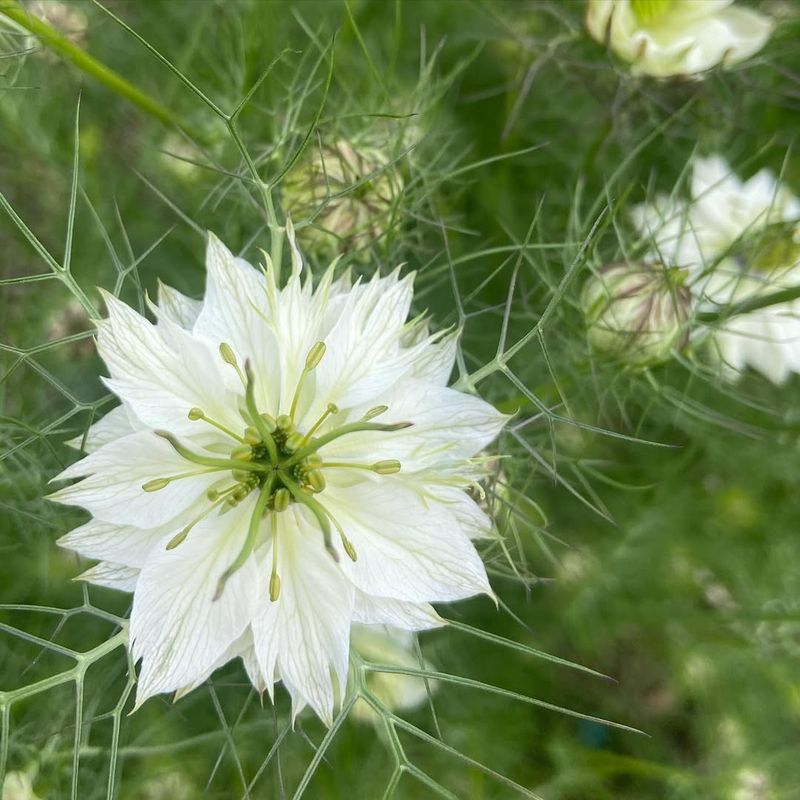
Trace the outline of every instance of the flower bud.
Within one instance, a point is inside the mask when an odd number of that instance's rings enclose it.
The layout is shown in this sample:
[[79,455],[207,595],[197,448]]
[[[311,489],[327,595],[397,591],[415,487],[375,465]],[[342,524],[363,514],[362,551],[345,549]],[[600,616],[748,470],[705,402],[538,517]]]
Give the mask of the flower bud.
[[667,360],[675,349],[681,349],[687,344],[689,331],[688,324],[692,296],[684,284],[685,272],[675,268],[667,268],[660,264],[634,264],[616,263],[607,266],[591,277],[584,287],[581,298],[581,306],[587,322],[589,343],[594,350],[621,359],[632,365],[642,367],[657,364]]
[[288,177],[283,188],[283,205],[296,221],[308,220],[313,224],[301,227],[297,235],[313,248],[321,252],[329,250],[359,249],[384,235],[391,222],[391,211],[404,184],[388,153],[369,145],[360,145],[341,138],[333,144],[315,147],[307,158]]

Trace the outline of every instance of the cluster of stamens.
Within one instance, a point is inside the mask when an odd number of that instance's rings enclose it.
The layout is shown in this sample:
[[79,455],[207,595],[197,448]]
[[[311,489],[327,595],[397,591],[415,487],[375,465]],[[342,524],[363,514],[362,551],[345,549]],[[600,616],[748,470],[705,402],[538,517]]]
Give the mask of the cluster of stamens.
[[258,410],[254,392],[255,378],[250,363],[246,362],[242,371],[230,346],[224,343],[219,346],[222,359],[236,370],[245,388],[245,421],[249,423],[241,434],[210,418],[199,408],[192,408],[188,415],[190,420],[207,423],[223,432],[235,442],[227,458],[205,455],[189,449],[168,431],[154,431],[163,438],[186,460],[199,466],[196,470],[149,481],[142,486],[144,491],[152,492],[162,489],[174,480],[214,472],[225,472],[225,478],[206,492],[209,505],[167,543],[167,549],[173,549],[182,543],[195,525],[215,510],[222,513],[236,506],[257,491],[257,496],[246,539],[239,554],[219,579],[214,599],[220,596],[228,579],[244,564],[260,541],[261,521],[271,517],[273,566],[269,589],[271,600],[276,601],[280,593],[280,579],[277,569],[278,537],[277,515],[296,503],[304,506],[313,516],[322,533],[325,549],[337,562],[340,557],[332,542],[332,529],[337,531],[343,549],[351,560],[357,560],[355,549],[334,517],[316,498],[326,487],[324,470],[333,468],[366,470],[382,475],[390,475],[401,471],[400,461],[392,459],[368,463],[326,461],[318,451],[327,444],[347,434],[366,431],[396,431],[408,427],[411,423],[382,424],[371,421],[389,409],[386,405],[370,409],[359,421],[342,424],[320,435],[315,435],[330,418],[340,412],[331,402],[316,422],[305,432],[298,431],[294,420],[305,378],[317,367],[325,352],[324,342],[318,342],[310,349],[288,413],[275,418]]

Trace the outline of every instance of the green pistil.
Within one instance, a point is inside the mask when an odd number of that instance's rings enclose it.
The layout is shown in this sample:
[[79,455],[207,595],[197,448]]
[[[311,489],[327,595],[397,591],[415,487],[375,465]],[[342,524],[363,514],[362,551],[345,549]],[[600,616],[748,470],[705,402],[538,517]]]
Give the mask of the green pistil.
[[184,459],[200,465],[212,467],[221,470],[239,470],[255,472],[264,472],[268,469],[265,465],[252,463],[239,459],[223,459],[205,456],[195,453],[184,446],[171,433],[156,429],[155,434],[166,440]]

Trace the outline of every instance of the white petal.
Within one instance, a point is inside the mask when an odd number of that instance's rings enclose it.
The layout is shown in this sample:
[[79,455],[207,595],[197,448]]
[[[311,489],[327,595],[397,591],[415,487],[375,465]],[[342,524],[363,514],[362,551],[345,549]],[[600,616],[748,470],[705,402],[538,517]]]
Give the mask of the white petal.
[[[267,295],[267,285],[263,275],[241,259],[237,259],[214,234],[209,233],[206,259],[207,283],[203,306],[194,326],[194,333],[208,339],[213,349],[218,349],[220,344],[225,343],[231,346],[242,368],[246,359],[251,361],[256,378],[256,397],[262,410],[276,415],[281,382],[280,365]],[[233,375],[232,367],[226,366],[229,375]]]
[[400,348],[401,337],[413,294],[413,274],[398,281],[396,273],[389,278],[374,278],[363,291],[351,293],[351,300],[326,338],[327,352],[315,372],[317,407],[324,409],[329,402],[345,408],[365,403],[377,397],[398,381],[410,367],[422,345],[407,349]]
[[87,475],[84,480],[61,489],[50,495],[50,499],[63,504],[83,507],[95,517],[106,522],[152,528],[170,521],[196,503],[202,495],[219,477],[219,473],[203,474],[173,481],[159,492],[145,492],[141,486],[152,479],[180,474],[202,468],[183,459],[167,442],[149,430],[129,435],[110,443],[69,467],[52,480],[61,480]]
[[208,672],[232,643],[240,637],[252,619],[257,593],[262,589],[253,556],[227,581],[221,596],[214,600],[218,579],[238,555],[246,537],[254,500],[248,499],[226,514],[207,518],[194,527],[185,541],[170,551],[165,546],[156,548],[142,570],[137,584],[131,617],[131,644],[134,661],[142,660],[137,689],[137,707],[154,694],[176,690],[193,683]]
[[140,428],[141,424],[136,427],[131,421],[130,415],[124,406],[117,406],[96,422],[91,425],[84,439],[83,434],[65,442],[68,446],[82,450],[87,453],[91,453],[108,443],[127,435]]
[[159,282],[158,287],[158,303],[154,310],[159,319],[164,318],[184,329],[191,330],[203,305],[201,301],[186,296],[170,286]]
[[385,398],[389,408],[378,421],[388,423],[411,422],[411,427],[392,432],[365,432],[346,435],[324,446],[320,452],[329,460],[365,460],[370,464],[381,459],[399,459],[404,473],[425,469],[446,459],[455,460],[470,458],[482,450],[495,439],[509,417],[479,398],[445,387],[437,387],[422,381],[405,380]]
[[206,344],[165,318],[156,327],[119,300],[106,294],[105,298],[109,313],[109,318],[98,324],[98,352],[106,363],[111,375],[104,383],[128,404],[139,420],[149,427],[167,429],[176,434],[196,435],[199,423],[190,421],[186,415],[192,407],[201,407],[211,418],[233,427],[241,427],[236,400],[226,388],[226,376],[221,372],[224,365],[218,355]]
[[435,502],[425,503],[418,494],[392,480],[390,476],[379,482],[367,481],[347,488],[328,486],[321,501],[341,526],[355,548],[357,559],[353,564],[343,553],[340,566],[360,591],[371,595],[415,602],[446,601],[461,599],[482,593],[492,595],[482,561],[457,519],[446,506]]
[[415,603],[388,598],[372,596],[356,590],[353,618],[354,622],[370,625],[381,624],[391,625],[404,630],[412,631],[429,629],[445,625],[446,621],[441,618],[429,603]]
[[[324,547],[318,526],[306,518],[306,511],[293,508],[281,514],[278,536],[278,572],[281,582],[280,596],[273,603],[264,592],[261,607],[253,621],[254,643],[259,664],[270,688],[279,675],[292,695],[294,718],[304,704],[308,704],[327,725],[332,722],[335,693],[331,673],[336,676],[340,693],[344,690],[348,666],[349,640],[354,591]],[[271,553],[266,559],[267,572],[271,565]],[[262,577],[262,585],[266,586],[269,580]]]
[[134,592],[139,575],[139,570],[131,567],[110,562],[101,562],[81,574],[75,579],[85,581],[100,586],[126,592]]
[[57,540],[57,545],[71,550],[86,558],[115,562],[130,567],[141,568],[144,564],[153,548],[169,533],[176,533],[181,528],[181,523],[171,524],[150,529],[144,529],[133,526],[110,523],[97,519],[92,520],[66,534]]

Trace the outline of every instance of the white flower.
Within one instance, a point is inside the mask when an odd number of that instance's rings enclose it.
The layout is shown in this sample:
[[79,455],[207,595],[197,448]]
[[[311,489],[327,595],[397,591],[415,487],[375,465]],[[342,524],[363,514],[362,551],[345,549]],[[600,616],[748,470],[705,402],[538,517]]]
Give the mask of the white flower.
[[[640,205],[633,210],[633,221],[641,233],[653,241],[653,258],[688,269],[691,276],[690,286],[700,311],[719,310],[729,305],[800,285],[800,239],[796,225],[800,217],[800,201],[767,170],[762,170],[743,183],[722,157],[713,156],[693,161],[689,201],[657,197],[653,203]],[[800,372],[800,301],[790,301],[730,317],[714,328],[713,342],[724,365],[735,375],[749,365],[778,385],[792,372]]]
[[606,266],[588,279],[581,294],[581,306],[587,322],[589,342],[596,351],[617,357],[635,366],[648,366],[666,361],[676,349],[681,349],[688,341],[688,322],[691,299],[689,291],[684,285],[685,275],[682,270],[666,267],[657,263],[645,263],[637,264],[615,263]]
[[586,25],[591,36],[599,42],[608,44],[617,56],[630,63],[632,73],[658,77],[681,76],[696,76],[718,65],[728,66],[747,59],[762,48],[772,32],[773,24],[769,18],[753,9],[732,5],[732,0],[587,0]]
[[9,771],[5,776],[2,787],[2,792],[0,800],[41,800],[39,796],[35,793],[33,786],[32,778],[29,773],[20,771]]
[[[410,669],[433,671],[433,666],[427,662],[421,663],[413,648],[414,636],[410,631],[384,626],[353,625],[351,646],[365,661],[378,665]],[[423,704],[438,688],[438,682],[422,677],[389,672],[369,671],[366,676],[366,688],[381,703],[391,711],[414,710]],[[363,722],[378,723],[381,719],[372,707],[361,697],[353,707],[353,718]]]
[[109,318],[98,324],[98,349],[111,375],[104,381],[122,403],[90,429],[86,446],[89,456],[62,472],[58,479],[84,478],[52,495],[57,502],[84,507],[93,518],[61,539],[60,544],[101,562],[82,576],[89,581],[134,592],[130,629],[133,658],[141,663],[137,704],[157,693],[192,689],[228,660],[241,655],[254,686],[270,692],[280,679],[292,695],[294,715],[307,703],[329,724],[336,692],[344,693],[351,623],[386,624],[413,631],[443,624],[429,603],[491,593],[484,567],[471,540],[490,533],[490,521],[465,491],[477,475],[470,458],[497,436],[506,418],[482,400],[446,387],[457,347],[455,334],[430,335],[420,317],[406,322],[413,295],[412,276],[389,275],[351,286],[347,277],[333,281],[333,264],[313,289],[288,225],[293,271],[284,289],[278,289],[270,260],[262,273],[236,257],[209,233],[206,294],[199,302],[162,285],[154,325],[114,297],[106,295]]

